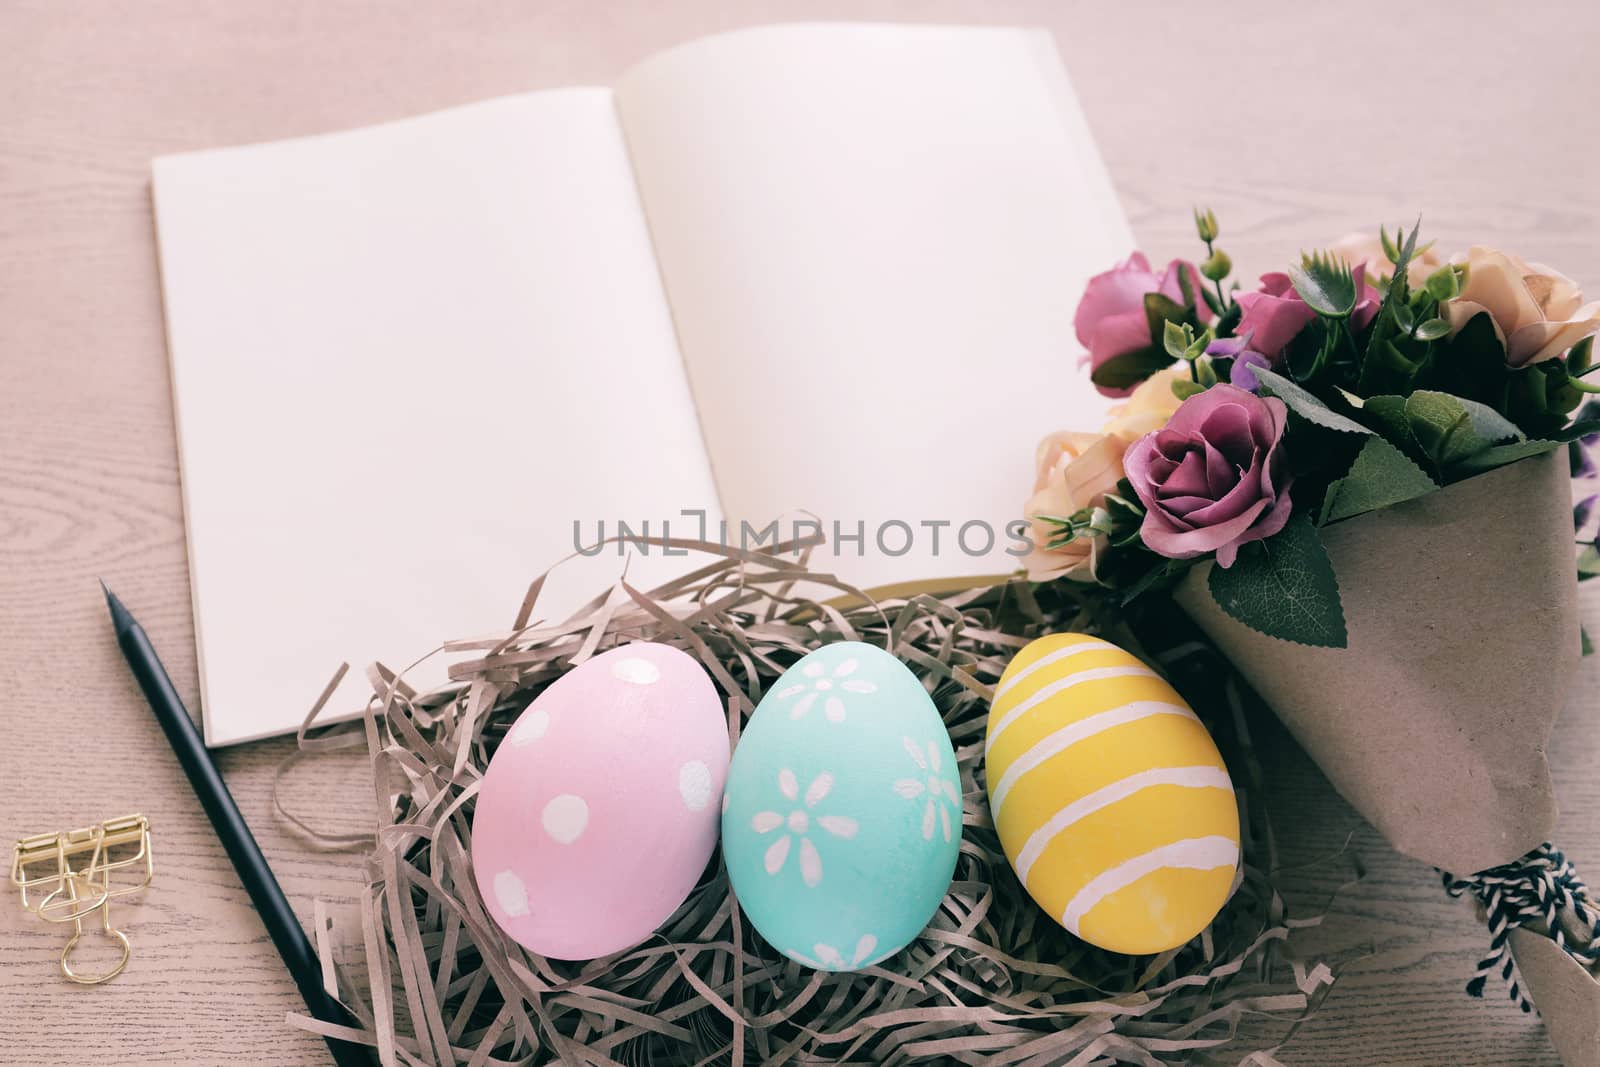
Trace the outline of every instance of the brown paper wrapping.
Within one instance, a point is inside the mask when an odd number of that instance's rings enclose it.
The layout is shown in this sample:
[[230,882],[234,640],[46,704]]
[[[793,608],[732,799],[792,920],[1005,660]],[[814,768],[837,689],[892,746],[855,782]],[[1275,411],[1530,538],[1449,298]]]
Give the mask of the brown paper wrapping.
[[[1321,533],[1337,576],[1349,633],[1346,649],[1315,648],[1264,636],[1224,614],[1206,588],[1210,564],[1195,568],[1174,591],[1178,602],[1267,701],[1343,796],[1400,852],[1452,872],[1473,872],[1516,860],[1550,838],[1558,813],[1545,750],[1554,721],[1564,705],[1580,655],[1568,474],[1564,449],[1449,486],[1428,496],[1327,527]],[[1512,953],[1566,1067],[1600,1066],[1600,982],[1546,935],[1523,928],[1511,933]]]
[[1321,534],[1338,580],[1350,637],[1346,649],[1317,648],[1264,636],[1223,613],[1205,585],[1211,564],[1196,567],[1176,588],[1177,601],[1272,707],[1342,795],[1399,851],[1445,870],[1468,873],[1515,860],[1550,837],[1557,811],[1545,750],[1551,728],[1564,703],[1581,654],[1565,452],[1560,451],[1501,468],[1405,503],[1329,526]]
[[[1512,953],[1530,998],[1538,1005],[1551,1039],[1565,1067],[1600,1067],[1600,981],[1544,933],[1531,929],[1518,928],[1510,931],[1509,940]],[[1571,931],[1582,937],[1585,931]]]

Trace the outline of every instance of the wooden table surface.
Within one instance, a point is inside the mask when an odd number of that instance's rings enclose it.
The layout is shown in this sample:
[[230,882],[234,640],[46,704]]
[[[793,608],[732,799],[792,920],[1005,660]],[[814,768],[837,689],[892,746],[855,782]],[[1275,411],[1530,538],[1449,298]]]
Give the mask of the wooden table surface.
[[[188,700],[198,694],[182,517],[148,187],[148,159],[158,153],[333,130],[537,87],[607,83],[630,63],[664,46],[724,28],[801,17],[1033,24],[1052,26],[1136,232],[1154,259],[1194,254],[1190,204],[1214,205],[1225,246],[1246,276],[1280,265],[1300,247],[1420,213],[1447,251],[1481,240],[1551,264],[1600,290],[1600,142],[1591,135],[1600,94],[1600,6],[1576,2],[1514,8],[1464,2],[1403,16],[1398,5],[1172,5],[1081,2],[799,2],[382,4],[287,0],[249,5],[153,0],[133,8],[108,3],[8,0],[0,9],[0,680],[10,738],[0,746],[0,840],[139,810],[153,818],[158,877],[140,902],[120,912],[135,946],[132,966],[109,987],[72,988],[54,974],[61,936],[12,904],[0,907],[0,1061],[8,1063],[325,1064],[324,1047],[283,1023],[298,999],[115,649],[95,577],[103,574],[142,618]],[[1429,868],[1394,854],[1334,793],[1293,742],[1269,728],[1263,742],[1295,904],[1309,910],[1363,864],[1367,877],[1335,899],[1329,919],[1303,945],[1344,966],[1333,994],[1282,1055],[1294,1065],[1555,1064],[1541,1026],[1502,999],[1470,1000],[1460,991],[1486,939],[1462,905],[1446,900]],[[309,919],[313,899],[350,900],[360,858],[312,851],[272,814],[269,779],[293,743],[280,739],[221,752],[220,765],[298,912]],[[1556,840],[1600,880],[1600,741],[1591,661],[1550,749],[1564,812]],[[369,788],[358,761],[334,759],[301,766],[288,782],[288,800],[349,829],[369,824]],[[1600,602],[1588,595],[1584,609],[1593,629]]]

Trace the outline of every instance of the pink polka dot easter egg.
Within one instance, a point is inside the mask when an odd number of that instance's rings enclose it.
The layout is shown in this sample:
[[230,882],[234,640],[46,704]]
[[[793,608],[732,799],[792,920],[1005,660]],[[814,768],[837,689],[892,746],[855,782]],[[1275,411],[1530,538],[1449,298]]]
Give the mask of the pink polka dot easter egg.
[[562,960],[588,960],[630,948],[648,937],[687,898],[715,849],[730,752],[722,699],[702,666],[686,653],[663,644],[640,642],[609,650],[577,666],[542,692],[516,720],[485,770],[473,820],[472,860],[477,883],[492,918],[511,937],[534,953]]

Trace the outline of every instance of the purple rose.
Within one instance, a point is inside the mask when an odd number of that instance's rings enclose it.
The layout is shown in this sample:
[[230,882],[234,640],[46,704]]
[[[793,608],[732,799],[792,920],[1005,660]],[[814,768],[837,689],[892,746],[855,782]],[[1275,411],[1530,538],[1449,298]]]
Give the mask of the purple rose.
[[1147,434],[1132,445],[1124,456],[1125,473],[1146,510],[1140,534],[1148,548],[1168,558],[1188,559],[1214,552],[1219,566],[1231,567],[1242,544],[1271,536],[1283,528],[1290,515],[1289,474],[1281,443],[1286,423],[1286,406],[1278,398],[1263,398],[1232,385],[1218,384],[1185,400],[1164,428]]
[[[1153,271],[1143,253],[1135,252],[1114,268],[1092,277],[1075,312],[1074,327],[1078,340],[1088,351],[1087,360],[1093,369],[1120,355],[1150,347],[1154,341],[1144,307],[1144,297],[1157,291],[1180,305],[1185,304],[1180,276],[1188,278],[1190,292],[1198,302],[1194,312],[1202,324],[1210,319],[1210,310],[1198,296],[1203,281],[1194,265],[1175,259],[1159,274]],[[1128,396],[1134,386],[1115,390],[1096,386],[1097,390],[1107,396]]]
[[[1275,362],[1279,360],[1284,349],[1316,315],[1295,290],[1287,274],[1270,273],[1260,276],[1261,287],[1257,292],[1240,293],[1234,298],[1243,313],[1236,332],[1242,335],[1250,332],[1254,337],[1253,348]],[[1358,297],[1350,318],[1357,328],[1365,327],[1378,312],[1383,295],[1364,280],[1365,266],[1357,266],[1352,270]]]

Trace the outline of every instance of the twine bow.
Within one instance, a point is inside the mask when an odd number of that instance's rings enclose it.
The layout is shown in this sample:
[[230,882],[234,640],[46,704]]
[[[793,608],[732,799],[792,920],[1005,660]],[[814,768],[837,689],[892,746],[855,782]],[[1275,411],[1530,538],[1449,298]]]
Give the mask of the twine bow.
[[[1534,1006],[1527,996],[1509,948],[1510,931],[1515,928],[1527,928],[1550,938],[1574,959],[1590,969],[1600,964],[1600,929],[1596,926],[1597,911],[1588,888],[1563,854],[1547,841],[1520,859],[1461,878],[1440,870],[1444,888],[1453,899],[1469,894],[1482,906],[1491,937],[1489,950],[1466,985],[1467,994],[1481,999],[1488,979],[1496,970],[1508,985],[1509,998],[1525,1012],[1533,1012]],[[1572,939],[1560,919],[1564,909],[1588,935]]]

